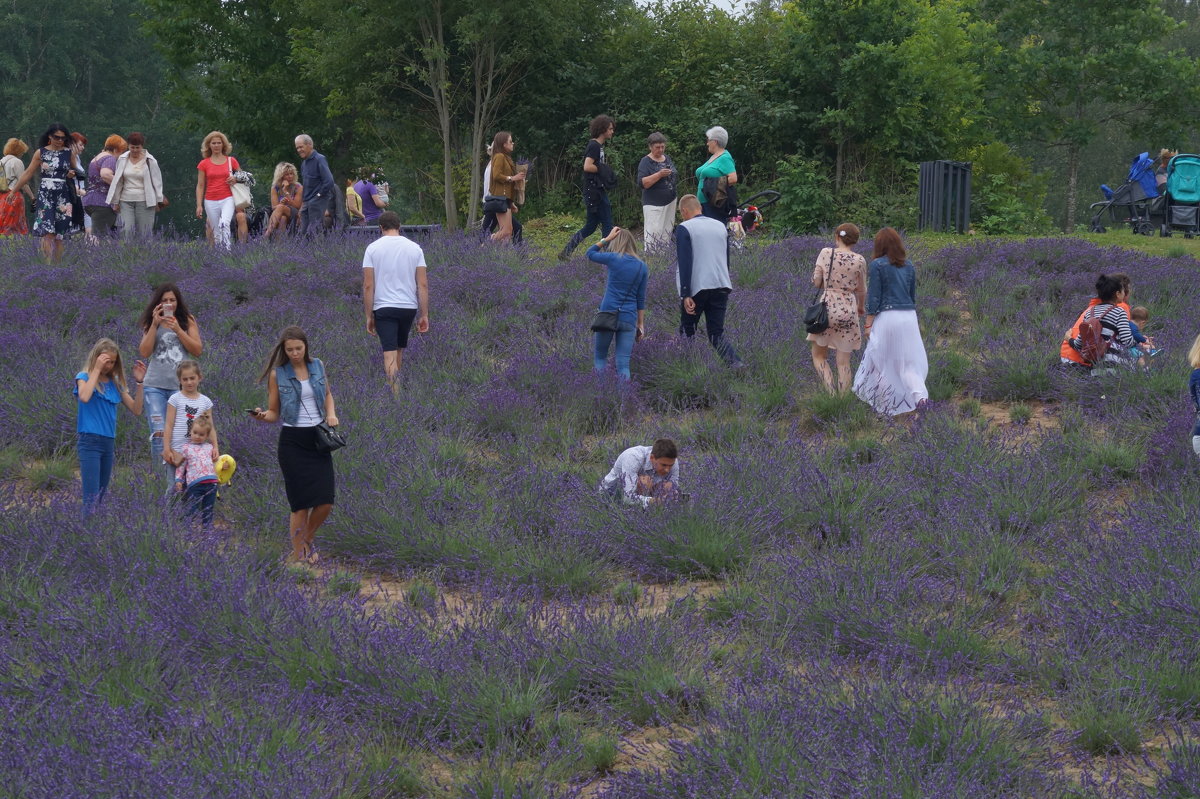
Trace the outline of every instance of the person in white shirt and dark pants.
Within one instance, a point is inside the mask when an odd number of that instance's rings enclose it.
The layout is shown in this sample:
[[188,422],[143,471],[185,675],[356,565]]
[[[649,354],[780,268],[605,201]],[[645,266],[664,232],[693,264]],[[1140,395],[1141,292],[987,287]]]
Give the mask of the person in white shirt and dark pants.
[[399,394],[397,379],[410,331],[415,321],[417,332],[424,333],[429,331],[427,269],[422,247],[400,234],[401,220],[395,212],[385,211],[378,217],[382,236],[367,246],[363,259],[363,298],[366,326],[369,333],[378,336],[383,350],[384,370],[393,394]]

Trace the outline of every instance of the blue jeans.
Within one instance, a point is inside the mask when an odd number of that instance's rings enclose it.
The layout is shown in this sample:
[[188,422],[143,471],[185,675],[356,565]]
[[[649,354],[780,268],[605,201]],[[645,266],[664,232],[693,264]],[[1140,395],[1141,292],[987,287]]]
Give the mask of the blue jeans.
[[202,525],[205,530],[211,530],[213,521],[215,504],[217,496],[218,485],[214,483],[206,483],[189,487],[184,491],[185,514],[189,518],[199,514],[201,518]]
[[169,489],[174,485],[174,467],[163,461],[165,418],[168,398],[177,390],[145,386],[143,391],[144,403],[144,412],[147,418],[150,434],[151,468],[162,475]]
[[587,206],[587,215],[584,227],[573,235],[563,250],[563,254],[568,255],[585,239],[600,227],[603,235],[607,237],[613,226],[611,204],[606,191],[596,192],[594,203]]
[[615,336],[616,343],[615,350],[616,370],[620,376],[626,380],[630,379],[630,360],[632,351],[636,338],[636,324],[621,320],[619,324],[619,329],[616,333],[610,332],[594,332],[594,367],[597,372],[601,372],[606,369],[609,349]]
[[87,433],[78,433],[77,451],[80,468],[82,488],[83,513],[85,517],[94,513],[103,498],[111,478],[115,449],[115,438]]

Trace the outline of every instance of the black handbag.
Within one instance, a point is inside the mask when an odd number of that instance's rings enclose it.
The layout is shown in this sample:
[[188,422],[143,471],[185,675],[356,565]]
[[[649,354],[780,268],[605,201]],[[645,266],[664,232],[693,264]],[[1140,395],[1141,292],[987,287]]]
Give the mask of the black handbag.
[[833,253],[831,249],[824,283],[813,303],[806,309],[803,318],[806,331],[811,334],[819,334],[825,332],[829,326],[828,311],[824,296],[825,287],[827,287],[831,273]]
[[509,203],[508,198],[498,195],[491,195],[489,194],[484,196],[483,207],[483,212],[486,214],[490,213],[493,214],[506,213],[509,209]]
[[614,333],[619,332],[619,321],[620,307],[625,300],[632,296],[632,292],[618,304],[618,310],[614,311],[608,311],[598,310],[595,314],[592,321],[590,329],[594,332],[610,332]]
[[593,318],[590,329],[594,332],[619,332],[619,311],[597,311]]
[[316,426],[316,441],[315,446],[318,452],[332,452],[345,446],[347,442],[346,435],[342,432],[323,421]]

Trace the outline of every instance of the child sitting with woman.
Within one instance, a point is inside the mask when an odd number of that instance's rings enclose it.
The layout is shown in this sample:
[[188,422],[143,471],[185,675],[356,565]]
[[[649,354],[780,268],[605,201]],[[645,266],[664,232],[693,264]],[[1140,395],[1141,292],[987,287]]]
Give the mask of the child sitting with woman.
[[1129,325],[1134,344],[1130,351],[1131,355],[1141,363],[1142,356],[1155,356],[1159,350],[1154,347],[1153,340],[1144,335],[1141,331],[1141,326],[1147,324],[1149,317],[1149,310],[1143,306],[1138,306],[1131,309]]

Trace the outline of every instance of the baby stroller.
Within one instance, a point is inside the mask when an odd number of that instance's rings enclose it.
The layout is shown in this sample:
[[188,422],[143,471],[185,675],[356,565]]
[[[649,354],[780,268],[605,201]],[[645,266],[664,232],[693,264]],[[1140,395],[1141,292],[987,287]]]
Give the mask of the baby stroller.
[[738,203],[728,222],[730,242],[735,249],[743,249],[746,235],[760,227],[764,221],[761,209],[768,207],[778,201],[781,193],[773,190],[766,190],[757,193],[748,198],[744,204]]
[[781,195],[778,191],[770,190],[764,190],[753,195],[745,201],[745,204],[739,207],[734,218],[739,222],[746,233],[752,232],[763,224],[764,218],[761,211],[779,201]]
[[1159,210],[1154,204],[1159,195],[1154,174],[1154,162],[1146,151],[1133,158],[1126,182],[1114,190],[1101,186],[1106,199],[1089,206],[1092,213],[1090,232],[1102,233],[1106,231],[1103,217],[1107,212],[1113,224],[1129,224],[1134,233],[1151,236],[1156,228],[1151,214]]
[[1178,154],[1169,161],[1167,166],[1166,205],[1164,218],[1161,223],[1160,232],[1163,237],[1170,237],[1174,228],[1184,229],[1184,237],[1189,239],[1196,235],[1200,226],[1200,155],[1188,154]]

